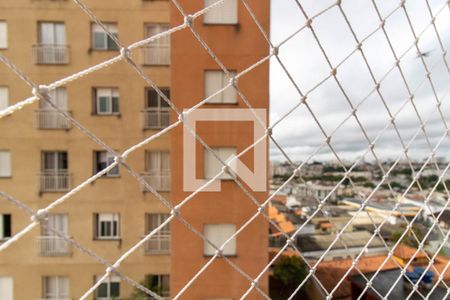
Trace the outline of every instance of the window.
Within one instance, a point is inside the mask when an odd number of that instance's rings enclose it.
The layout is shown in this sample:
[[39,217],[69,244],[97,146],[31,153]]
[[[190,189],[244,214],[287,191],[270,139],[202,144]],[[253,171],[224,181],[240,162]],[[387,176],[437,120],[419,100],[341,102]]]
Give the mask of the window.
[[65,24],[60,22],[39,22],[39,33],[38,37],[39,41],[39,44],[44,45],[66,45]]
[[[207,11],[204,16],[204,24],[238,24],[237,4],[237,0],[226,0],[222,2],[222,3]],[[205,7],[210,6],[220,0],[205,0]]]
[[10,151],[6,150],[0,150],[0,178],[3,177],[10,177],[12,176],[11,167],[11,155]]
[[[223,89],[223,88],[229,84],[229,79],[226,74],[221,71],[205,71],[205,97],[208,97]],[[232,86],[230,86],[224,90],[220,93],[209,99],[208,103],[237,103],[237,94],[235,88]],[[236,72],[230,70],[230,76],[235,76]]]
[[[99,300],[115,299],[120,297],[120,277],[116,275],[111,275],[105,279],[98,287],[96,291],[96,299]],[[100,276],[96,276],[96,281],[100,280]]]
[[170,151],[146,151],[146,156],[145,160],[146,168],[146,176],[150,185],[157,190],[162,191],[166,191],[170,190]]
[[[68,215],[66,214],[56,213],[58,214],[49,214],[48,217],[48,223],[47,221],[48,226],[57,231],[68,236]],[[44,236],[51,236],[60,237],[51,230],[49,230],[47,226],[43,226],[42,228],[42,232]]]
[[94,91],[95,104],[94,107],[94,113],[101,115],[105,115],[118,114],[119,112],[119,92],[118,88],[95,88]]
[[[60,109],[64,111],[67,111],[67,91],[65,87],[59,87],[49,92],[50,99],[53,104]],[[44,110],[54,110],[54,108],[46,101],[39,101],[40,105],[40,108]]]
[[68,163],[67,152],[63,151],[44,151],[43,154],[43,170],[44,172],[53,173],[60,173],[67,172],[68,167]]
[[145,279],[146,287],[163,297],[169,297],[170,293],[170,276],[165,274],[150,274],[145,276]]
[[2,276],[0,278],[0,299],[5,300],[14,300],[13,291],[13,279],[12,277]]
[[55,230],[67,237],[69,236],[68,231],[68,215],[66,214],[56,213],[58,214],[48,214],[48,226],[44,225],[42,227],[42,236],[39,237],[40,245],[40,256],[65,256],[71,254],[71,244],[67,242],[64,238],[54,232]]
[[68,157],[67,152],[63,151],[42,151],[42,173],[40,177],[40,192],[59,192],[68,190],[70,185],[68,170]]
[[[170,35],[165,35],[147,44],[143,49],[143,61],[144,65],[170,65]],[[170,29],[169,24],[145,24],[145,38],[148,38],[166,31]]]
[[[210,241],[218,248],[235,233],[237,227],[233,224],[209,224],[204,226],[204,233],[207,239]],[[236,255],[236,239],[234,238],[226,244],[223,250],[223,255]],[[208,243],[204,242],[204,255],[214,255],[216,250]]]
[[7,23],[4,21],[0,21],[0,49],[4,49],[8,48],[8,32]]
[[[110,36],[97,24],[92,24],[92,48],[95,50],[118,50],[119,48],[118,46]],[[118,35],[118,31],[117,24],[115,23],[104,23],[104,24],[109,32],[111,32],[116,38]]]
[[8,107],[9,105],[9,92],[8,87],[0,87],[0,110],[2,110]]
[[[106,168],[110,165],[114,163],[115,156],[112,154],[106,151],[94,151],[94,174],[95,174],[101,171]],[[105,176],[110,177],[115,177],[119,176],[119,166],[117,165],[106,173]]]
[[[169,223],[161,229],[154,235],[152,237],[147,243],[145,250],[146,253],[168,253],[170,250],[170,223]],[[169,218],[170,214],[146,214],[146,233],[148,234],[157,228]]]
[[0,214],[0,240],[4,240],[10,238],[11,236],[11,215],[9,214]]
[[[152,89],[146,89],[146,96],[144,114],[144,128],[151,129],[156,129],[168,127],[170,123],[170,108],[167,102],[163,98],[156,90]],[[170,100],[170,88],[160,88],[161,92]]]
[[95,231],[95,237],[98,239],[120,239],[120,232],[119,213],[100,213],[95,215],[95,222],[96,226]]
[[[205,178],[208,179],[215,177],[222,169],[224,165],[209,151],[205,149]],[[228,147],[211,147],[211,148],[223,162],[228,163],[236,154],[236,148]],[[231,179],[232,177],[227,173],[223,173],[219,179]],[[237,158],[231,162],[230,167],[235,167],[237,162]]]
[[34,60],[36,64],[69,64],[69,52],[68,48],[66,44],[66,39],[65,24],[61,22],[38,22],[38,44],[33,46],[33,50]]
[[47,300],[48,299],[70,299],[69,292],[69,281],[68,277],[62,276],[44,276],[43,279],[43,299]]
[[[37,127],[40,129],[69,129],[71,125],[71,122],[65,118],[65,116],[61,114],[52,106],[46,101],[39,101],[40,108],[37,112]],[[67,95],[67,91],[65,87],[60,87],[50,91],[49,95],[52,104],[53,104],[60,110],[67,112],[68,110]]]

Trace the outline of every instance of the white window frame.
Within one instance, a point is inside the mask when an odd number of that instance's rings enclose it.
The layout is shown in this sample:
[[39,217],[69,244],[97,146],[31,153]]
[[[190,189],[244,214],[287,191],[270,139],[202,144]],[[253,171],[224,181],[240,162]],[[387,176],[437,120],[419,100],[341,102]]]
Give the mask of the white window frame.
[[[165,298],[168,298],[170,294],[170,274],[149,274],[145,276],[147,276],[156,277],[157,283],[158,281],[157,286],[161,290],[159,295]],[[163,279],[165,276],[167,279],[168,284],[168,288],[169,289],[165,290],[162,289],[164,285],[163,284],[164,280]]]
[[[96,216],[96,239],[102,240],[103,239],[109,240],[114,239],[120,239],[120,214],[118,213],[97,213]],[[102,235],[102,223],[109,223],[111,234],[109,235]],[[114,234],[114,222],[117,224],[116,229],[116,234]]]
[[0,276],[0,298],[3,300],[14,300],[14,284],[13,277],[9,276]]
[[[65,46],[67,43],[66,30],[64,22],[59,22],[43,21],[45,22],[40,22],[38,23],[39,31],[39,44],[42,45]],[[44,43],[43,39],[44,37],[43,32],[44,26],[51,26],[51,31],[49,36],[52,36],[51,41],[52,39],[52,41],[48,43]],[[57,35],[61,33],[63,34],[61,35]],[[62,41],[57,41],[60,39]]]
[[12,158],[11,151],[7,150],[0,150],[0,178],[8,178],[12,177]]
[[[120,113],[120,98],[119,89],[116,87],[98,87],[100,88],[95,88],[95,98],[96,114],[101,115],[116,115]],[[101,97],[105,97],[107,101],[107,105],[109,109],[105,111],[101,111],[100,99]],[[113,104],[113,98],[117,98],[117,111],[113,110],[114,105]]]
[[0,111],[7,108],[9,105],[9,88],[6,86],[0,86]]
[[[165,35],[147,44],[144,48],[144,65],[170,65],[170,35]],[[146,23],[144,25],[145,37],[146,39],[164,32],[168,31],[170,28],[170,24],[166,23]]]
[[[204,24],[232,25],[238,24],[238,0],[226,0],[205,12],[203,20]],[[204,0],[205,7],[207,7],[219,1],[220,0]]]
[[[224,72],[220,70],[205,70],[204,75],[204,90],[205,98],[207,98],[214,94],[228,85],[230,80]],[[218,94],[209,99],[207,103],[214,104],[233,104],[237,103],[237,92],[235,88],[231,85],[224,90]],[[231,78],[237,75],[236,71],[230,71],[229,71]]]
[[[95,153],[95,168],[94,172],[97,173],[104,169],[98,169],[98,164],[101,162],[99,161],[103,155],[105,160],[104,163],[106,163],[105,169],[109,166],[114,163],[115,157],[114,155],[105,150],[100,150],[102,151],[94,151]],[[106,172],[104,176],[109,177],[116,177],[120,176],[119,166],[118,165],[113,168],[107,172]]]
[[[67,111],[68,109],[68,98],[67,91],[66,87],[59,87],[49,92],[50,100],[56,107],[63,111]],[[55,109],[46,101],[39,101],[40,109],[45,110],[49,110],[54,111]]]
[[[101,300],[120,299],[120,277],[117,275],[110,275],[102,281],[102,282],[96,290],[95,293],[95,299],[97,300]],[[113,299],[111,295],[111,283],[118,283],[119,285],[119,297],[113,296],[115,297]],[[98,294],[99,287],[102,285],[106,285],[107,287],[107,297],[99,297]],[[97,282],[101,279],[102,276],[96,276],[95,279],[96,283]]]
[[[7,214],[3,213],[1,214],[0,215],[0,241],[6,240],[12,237],[12,214]],[[4,224],[5,222],[4,217],[5,215],[9,215],[10,217],[10,225],[9,223],[10,230],[10,234],[9,236],[5,236],[4,233]]]
[[[205,179],[210,179],[216,176],[222,169],[223,165],[214,155],[210,150],[204,149],[204,175]],[[226,163],[228,163],[232,157],[236,156],[237,151],[236,147],[210,147],[212,151],[213,151]],[[228,173],[224,173],[218,178],[224,180],[231,180],[232,176]],[[234,159],[229,165],[230,167],[235,169],[237,164],[237,159]]]
[[4,20],[0,20],[0,49],[7,49],[8,47],[8,23]]
[[[204,233],[205,237],[217,247],[220,248],[222,244],[232,236],[236,231],[236,224],[204,224]],[[233,256],[237,255],[236,238],[235,236],[233,239],[228,242],[225,246],[223,250],[223,256]],[[204,241],[204,256],[213,256],[216,251],[210,244]],[[222,231],[226,231],[225,233]]]
[[[70,299],[70,291],[69,278],[66,276],[44,276],[42,279],[42,283],[43,299]],[[51,285],[51,281],[55,281],[55,291],[47,290]]]
[[[115,43],[108,35],[103,29],[102,27],[95,23],[92,23],[91,27],[92,41],[92,49],[94,50],[113,51],[118,50],[119,46],[115,44]],[[115,22],[111,22],[107,23],[102,23],[106,26],[107,30],[117,37],[118,37],[118,24]],[[102,47],[96,47],[95,40],[95,35],[98,34],[102,34],[103,36],[103,40],[104,46]]]
[[[153,235],[149,241],[156,241],[158,246],[154,249],[150,249],[148,246],[147,252],[152,253],[170,253],[170,241],[171,235],[170,222]],[[167,220],[171,215],[167,213],[148,213],[144,216],[146,217],[147,226],[146,230],[147,230],[146,234],[148,234],[152,231],[158,227]],[[168,238],[169,244],[169,249],[163,249],[162,244],[167,241]],[[156,218],[156,222],[155,226],[152,226],[152,218]]]
[[[69,235],[69,215],[66,213],[52,213],[48,215],[48,219],[47,223],[51,228],[56,230],[60,233],[65,235],[67,238]],[[60,237],[56,233],[51,230],[48,229],[47,226],[42,226],[42,235],[45,236],[51,236]]]

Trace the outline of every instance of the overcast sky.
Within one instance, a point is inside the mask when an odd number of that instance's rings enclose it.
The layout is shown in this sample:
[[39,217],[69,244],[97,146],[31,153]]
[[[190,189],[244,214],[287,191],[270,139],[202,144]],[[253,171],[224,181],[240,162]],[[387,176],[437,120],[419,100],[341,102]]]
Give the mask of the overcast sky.
[[[280,58],[304,94],[331,73],[330,69],[310,30],[304,29],[280,48]],[[305,106],[301,105],[283,121],[274,127],[274,137],[293,160],[305,160],[325,139]],[[415,95],[414,100],[422,119],[431,118],[425,127],[433,147],[445,132],[444,123],[437,112],[432,113],[437,104],[428,80],[416,89],[425,76],[425,70],[414,46],[405,54],[400,63],[409,86]],[[339,63],[356,47],[356,43],[338,7],[334,7],[312,21],[312,25],[323,47],[333,66]],[[330,78],[308,95],[308,103],[326,132],[330,134],[351,112],[350,106],[334,79]],[[337,77],[350,100],[355,105],[362,101],[375,86],[360,52],[356,52],[337,69]],[[431,70],[431,76],[439,98],[450,92],[450,77],[433,27],[429,26],[419,40],[419,48],[428,55],[423,58]],[[300,101],[300,96],[277,61],[273,59],[271,63],[271,123],[275,122]],[[272,2],[272,19],[271,38],[275,45],[279,43],[305,24],[305,19],[294,0]],[[357,37],[361,41],[381,24],[371,0],[344,0],[342,6]],[[354,118],[350,118],[332,137],[332,144],[339,156],[347,160],[354,160],[367,150],[368,144]],[[379,30],[364,42],[362,47],[376,79],[380,80],[393,67],[395,60],[383,32]],[[358,109],[357,114],[369,137],[373,140],[389,121],[388,114],[378,93],[372,93]],[[399,57],[413,44],[414,38],[404,13],[401,8],[386,20],[385,29]],[[381,82],[380,91],[393,114],[407,98],[408,93],[399,72],[396,68]],[[391,125],[376,144],[375,149],[380,158],[397,158],[401,153],[401,145],[394,129]],[[406,1],[406,7],[417,35],[421,33],[431,20],[425,0]],[[409,141],[418,128],[419,120],[409,102],[398,116],[396,124],[405,143]],[[437,29],[445,48],[450,44],[450,11],[446,6],[436,19]],[[415,159],[424,158],[430,151],[424,135],[420,133],[410,148],[410,155]],[[336,1],[314,0],[300,1],[310,18]],[[386,16],[398,5],[398,1],[383,0],[376,2],[382,16]],[[436,155],[450,157],[450,141],[447,135]],[[441,107],[445,119],[450,125],[450,95],[446,96]],[[434,14],[446,4],[447,0],[429,0]],[[312,160],[328,160],[334,158],[328,147]],[[277,160],[284,160],[275,146],[271,144],[271,158]],[[372,160],[372,156],[368,154],[365,159]],[[449,63],[449,54],[445,58]]]

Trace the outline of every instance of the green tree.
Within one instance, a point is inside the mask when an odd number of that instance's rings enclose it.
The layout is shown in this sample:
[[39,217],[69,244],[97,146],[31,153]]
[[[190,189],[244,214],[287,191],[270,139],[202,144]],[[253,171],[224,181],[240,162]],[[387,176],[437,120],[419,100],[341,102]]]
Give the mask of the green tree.
[[[273,275],[271,275],[269,287],[270,291],[270,297],[275,300],[287,299],[296,289],[301,284],[308,274],[308,268],[299,256],[282,256],[274,263]],[[305,290],[303,287],[293,299],[305,299]]]

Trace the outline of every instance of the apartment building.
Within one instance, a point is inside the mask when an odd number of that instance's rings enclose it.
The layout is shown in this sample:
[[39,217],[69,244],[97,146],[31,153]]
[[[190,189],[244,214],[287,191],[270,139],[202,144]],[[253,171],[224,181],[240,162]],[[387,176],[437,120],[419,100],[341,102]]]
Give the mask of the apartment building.
[[[115,158],[73,125],[46,103],[38,102],[0,120],[0,190],[23,202],[35,210],[46,206],[113,162]],[[0,54],[7,57],[35,82],[43,84],[50,83],[118,55],[118,45],[71,0],[5,0],[0,2]],[[111,263],[169,217],[170,210],[122,167],[116,167],[51,211],[48,217],[48,224]],[[51,92],[52,101],[116,151],[122,151],[167,127],[178,118],[163,99],[125,62],[120,62],[73,81]],[[77,299],[104,274],[105,266],[42,226],[33,230],[0,254],[0,300],[42,299]],[[132,51],[133,58],[156,84],[180,109],[190,107],[225,84],[224,74],[187,29]],[[212,250],[177,221],[167,226],[121,264],[120,271],[134,280],[144,283],[164,297],[174,296],[210,257]],[[223,5],[195,21],[195,26],[230,71],[240,72],[268,54],[268,46],[241,2],[228,0]],[[168,0],[138,0],[120,1],[84,0],[86,4],[123,44],[130,44],[183,23],[183,17]],[[240,226],[256,211],[256,207],[230,180],[222,180],[223,191],[219,193],[200,193],[182,212],[183,217],[217,244]],[[182,176],[182,128],[177,128],[131,154],[126,162],[165,198],[176,204],[189,194],[183,191]],[[250,283],[228,265],[222,257],[183,295],[182,299],[238,299]],[[267,262],[267,224],[259,217],[250,227],[242,232],[227,250],[226,256],[251,276],[256,276]],[[225,153],[243,150],[252,136],[252,132],[239,130],[239,124],[229,124],[226,132],[220,132],[220,125],[199,130],[211,137],[207,142]],[[268,108],[268,66],[267,62],[245,76],[239,83],[254,107]],[[0,64],[0,110],[30,96],[31,89],[4,65]],[[31,223],[29,214],[6,201],[0,203],[0,239],[4,241]],[[91,295],[91,299],[128,299],[135,290],[117,276],[111,276]],[[233,91],[221,95],[207,107],[246,108]],[[248,1],[267,31],[269,24],[269,1]],[[212,167],[208,169],[203,149],[198,149],[198,177],[217,171]],[[215,1],[184,1],[179,1],[188,12],[197,11]],[[261,289],[267,290],[267,278],[263,276],[259,283]],[[266,192],[254,193],[261,200],[265,198]],[[259,299],[260,295],[251,293],[251,299]],[[257,90],[249,88],[256,83],[261,87]],[[251,165],[249,156],[242,159]]]

